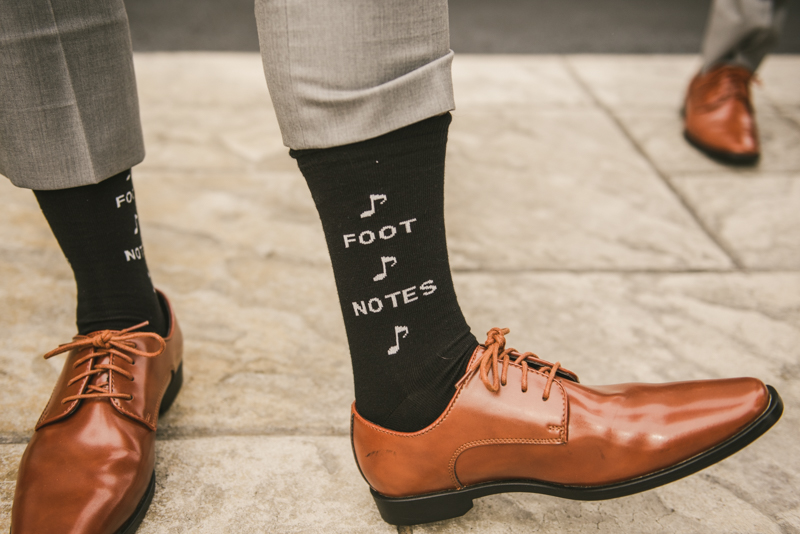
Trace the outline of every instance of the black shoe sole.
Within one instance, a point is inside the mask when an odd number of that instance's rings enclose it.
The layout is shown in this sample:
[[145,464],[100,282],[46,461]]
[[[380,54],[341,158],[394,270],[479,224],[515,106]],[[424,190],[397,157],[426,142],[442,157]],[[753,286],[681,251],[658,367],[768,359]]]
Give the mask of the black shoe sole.
[[[131,517],[118,530],[115,534],[134,534],[142,522],[151,504],[155,491],[155,470],[151,477],[149,484],[145,493]],[[163,397],[159,411],[159,415],[163,414],[170,408],[178,394],[182,386],[183,381],[182,362],[177,370],[172,377],[169,385]]]
[[434,522],[462,516],[473,507],[473,499],[499,493],[516,492],[539,493],[573,500],[590,501],[617,498],[649,490],[690,475],[720,461],[747,446],[771,428],[783,414],[783,402],[773,386],[767,386],[770,396],[770,404],[763,414],[739,433],[713,448],[705,452],[666,469],[628,481],[600,486],[568,486],[529,480],[519,480],[479,484],[462,489],[401,498],[386,497],[371,489],[372,494],[382,518],[390,524],[403,526]]
[[695,140],[688,132],[684,131],[683,135],[688,143],[705,154],[712,159],[724,164],[738,166],[753,166],[759,162],[760,154],[748,155],[736,154],[717,150],[710,148]]

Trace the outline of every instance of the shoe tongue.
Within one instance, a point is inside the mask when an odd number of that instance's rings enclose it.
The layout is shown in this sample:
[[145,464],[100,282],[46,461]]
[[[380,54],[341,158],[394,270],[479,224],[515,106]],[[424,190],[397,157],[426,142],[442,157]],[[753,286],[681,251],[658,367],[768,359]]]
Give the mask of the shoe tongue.
[[[90,385],[106,388],[109,382],[109,371],[104,371],[106,372],[98,373],[91,377],[88,383]],[[94,359],[94,368],[97,368],[98,365],[107,365],[111,363],[111,356],[107,354],[101,356]]]

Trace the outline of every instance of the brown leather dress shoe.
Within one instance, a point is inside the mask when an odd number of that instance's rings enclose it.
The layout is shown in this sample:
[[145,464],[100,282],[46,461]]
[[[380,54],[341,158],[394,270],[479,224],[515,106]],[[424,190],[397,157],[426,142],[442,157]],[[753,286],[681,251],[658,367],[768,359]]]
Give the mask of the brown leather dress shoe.
[[690,84],[685,101],[684,114],[684,136],[693,145],[711,157],[726,163],[745,165],[755,164],[760,155],[759,141],[750,91],[750,84],[754,75],[746,68],[729,65],[721,65],[707,72],[696,75]]
[[472,499],[502,492],[533,492],[580,500],[597,500],[619,497],[650,489],[686,476],[719,461],[754,441],[778,420],[784,407],[776,391],[753,378],[684,382],[657,385],[633,384],[593,387],[581,385],[574,373],[529,354],[505,348],[506,328],[490,330],[487,341],[476,350],[448,408],[434,423],[419,432],[403,433],[382,428],[360,417],[353,404],[351,436],[355,458],[385,521],[398,525],[425,523],[460,516],[472,508]]
[[78,335],[72,341],[48,353],[45,358],[64,352],[69,352],[60,377],[21,460],[12,510],[11,534],[69,533],[74,534],[130,534],[136,531],[148,508],[154,493],[155,435],[158,415],[168,409],[180,389],[182,381],[182,334],[166,298],[160,294],[169,318],[169,333],[165,339],[154,333],[136,332],[142,325],[119,331],[99,331],[86,336]]

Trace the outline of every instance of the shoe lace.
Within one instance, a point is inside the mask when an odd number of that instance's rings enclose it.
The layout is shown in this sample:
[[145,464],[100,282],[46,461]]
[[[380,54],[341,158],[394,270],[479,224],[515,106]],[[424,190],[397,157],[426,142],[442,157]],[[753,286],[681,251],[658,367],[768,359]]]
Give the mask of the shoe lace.
[[[97,332],[89,336],[75,336],[72,342],[63,344],[44,355],[45,359],[76,349],[80,350],[89,347],[93,349],[84,356],[74,362],[73,366],[74,370],[90,360],[89,370],[81,373],[69,380],[67,387],[87,377],[106,375],[106,381],[98,384],[88,384],[84,393],[66,397],[60,402],[63,404],[80,399],[113,398],[132,400],[133,396],[129,394],[111,392],[111,383],[112,373],[117,373],[133,381],[135,377],[130,372],[116,365],[103,363],[97,364],[95,360],[111,355],[116,356],[133,365],[135,356],[147,358],[152,358],[161,354],[166,349],[166,344],[162,337],[155,333],[134,331],[148,325],[148,321],[119,331],[106,330]],[[152,352],[137,349],[132,339],[145,337],[152,338],[159,342],[160,347]]]
[[714,100],[707,104],[712,106],[731,99],[738,99],[748,103],[750,102],[750,83],[753,82],[760,85],[761,81],[757,76],[746,69],[739,67],[722,66],[710,72],[701,87],[702,90],[717,90]]
[[561,366],[560,362],[551,363],[541,359],[532,352],[518,353],[515,348],[505,348],[505,335],[511,331],[507,328],[492,328],[487,334],[487,339],[484,344],[485,348],[483,354],[472,363],[464,376],[455,387],[458,387],[479,369],[481,379],[487,389],[493,392],[499,391],[500,387],[506,385],[508,368],[511,362],[512,353],[519,354],[513,362],[522,366],[522,377],[521,388],[524,393],[529,388],[527,383],[529,362],[537,366],[539,371],[547,373],[548,377],[542,396],[542,400],[548,400],[552,384]]

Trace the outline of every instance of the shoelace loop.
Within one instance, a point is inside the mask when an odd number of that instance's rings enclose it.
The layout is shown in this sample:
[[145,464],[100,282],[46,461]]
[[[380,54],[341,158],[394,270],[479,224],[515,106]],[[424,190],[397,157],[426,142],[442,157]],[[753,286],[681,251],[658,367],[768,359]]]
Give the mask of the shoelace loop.
[[[484,344],[485,348],[483,354],[472,363],[463,378],[456,384],[457,388],[478,370],[480,370],[480,377],[487,390],[494,392],[499,392],[501,386],[506,386],[508,368],[511,362],[511,353],[518,352],[513,348],[505,348],[505,335],[511,331],[507,328],[492,328],[487,334],[487,339]],[[543,391],[542,399],[546,401],[549,397],[552,384],[561,365],[559,361],[554,364],[541,359],[532,352],[520,353],[513,362],[522,366],[522,375],[521,388],[523,392],[527,392],[528,362],[534,363],[540,366],[539,371],[548,373],[548,378]]]
[[[116,398],[130,401],[133,397],[129,394],[111,392],[111,374],[115,372],[133,381],[134,377],[130,372],[116,365],[110,364],[95,364],[96,359],[111,355],[116,356],[133,365],[135,357],[153,358],[163,353],[166,347],[166,343],[162,337],[157,334],[149,332],[134,332],[150,323],[146,321],[137,325],[118,331],[106,330],[95,333],[89,336],[75,336],[72,342],[63,344],[44,355],[45,359],[76,349],[93,348],[88,354],[75,361],[72,368],[77,368],[90,360],[89,370],[79,374],[69,380],[67,387],[85,378],[96,375],[107,374],[106,382],[99,384],[88,384],[86,392],[61,399],[62,404],[81,399],[106,398]],[[132,339],[146,337],[158,340],[159,348],[153,352],[137,349]]]

